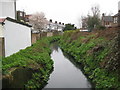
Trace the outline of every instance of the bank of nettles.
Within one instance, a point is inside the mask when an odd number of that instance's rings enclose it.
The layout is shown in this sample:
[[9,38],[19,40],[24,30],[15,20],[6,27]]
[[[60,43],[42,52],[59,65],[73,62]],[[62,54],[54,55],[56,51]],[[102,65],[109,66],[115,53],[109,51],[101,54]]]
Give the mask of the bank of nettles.
[[119,69],[120,71],[119,64],[120,66],[119,53],[119,45],[120,37],[119,30],[106,30],[102,31],[87,32],[71,31],[65,32],[60,41],[60,45],[63,50],[75,58],[75,62],[79,63],[78,64],[83,66],[84,74],[86,74],[88,77],[93,83],[95,88],[100,88],[107,89],[111,88],[120,89],[120,74]]
[[[51,52],[50,47],[50,43],[56,39],[48,38],[44,38],[38,41],[30,47],[26,48],[27,49],[21,50],[21,51],[6,58],[3,58],[2,62],[3,66],[2,65],[3,73],[3,79],[5,82],[3,84],[4,88],[43,88],[44,86],[47,82],[49,78],[49,76],[53,67],[53,61],[51,59],[50,54]],[[19,69],[22,68],[22,70],[25,72],[22,72],[26,74],[26,73],[27,72],[23,70],[27,70],[28,73],[27,74],[28,76],[24,76],[23,79],[24,80],[25,80],[25,81],[17,81],[14,79],[17,78],[19,80],[18,77],[20,77],[21,79],[22,80],[22,76],[24,75],[21,75],[17,74],[17,76],[14,75],[14,71],[19,68]],[[24,79],[28,78],[29,76],[29,80],[27,80]],[[6,83],[7,85],[9,87],[6,87]],[[16,82],[20,82],[21,83],[18,83]],[[15,84],[17,83],[17,85]],[[29,71],[31,72],[28,72]]]

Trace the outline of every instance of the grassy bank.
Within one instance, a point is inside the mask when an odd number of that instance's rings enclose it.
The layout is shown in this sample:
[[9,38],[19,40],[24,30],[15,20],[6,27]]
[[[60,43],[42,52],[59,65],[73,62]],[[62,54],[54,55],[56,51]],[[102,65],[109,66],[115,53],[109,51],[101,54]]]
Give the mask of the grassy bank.
[[[38,41],[30,47],[26,48],[27,49],[21,50],[21,51],[6,58],[3,58],[2,62],[3,66],[2,65],[3,73],[3,77],[5,78],[9,77],[8,78],[10,82],[15,82],[14,77],[10,79],[11,75],[12,77],[12,72],[13,72],[18,68],[22,67],[24,69],[22,70],[27,69],[28,69],[27,72],[28,70],[32,71],[32,75],[30,80],[23,82],[22,81],[23,85],[20,87],[29,88],[42,88],[46,82],[47,82],[51,71],[53,67],[53,61],[51,59],[50,55],[51,51],[50,48],[50,44],[51,42],[57,40],[55,39],[49,38],[45,38],[43,39],[42,39]],[[15,88],[18,86],[15,87],[15,84],[14,86],[10,86],[10,87]],[[29,73],[28,75],[30,75]]]
[[118,55],[119,52],[118,47],[118,35],[117,31],[119,30],[104,30],[106,31],[102,31],[88,32],[90,33],[86,32],[72,31],[65,32],[60,41],[60,45],[63,50],[75,58],[75,60],[78,64],[83,66],[84,72],[91,80],[95,85],[95,88],[120,88],[120,83],[118,73],[119,67],[118,69],[119,64]]

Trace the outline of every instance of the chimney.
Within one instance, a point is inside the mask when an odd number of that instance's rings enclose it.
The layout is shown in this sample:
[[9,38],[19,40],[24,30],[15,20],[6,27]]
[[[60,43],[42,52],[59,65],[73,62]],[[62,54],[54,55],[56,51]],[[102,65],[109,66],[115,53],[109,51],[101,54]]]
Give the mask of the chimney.
[[61,22],[58,23],[61,24]]
[[103,12],[102,16],[104,17],[105,15]]
[[64,25],[64,23],[61,24]]
[[120,10],[118,10],[118,13],[120,13]]
[[57,21],[55,21],[55,24],[57,24]]
[[52,23],[52,19],[48,20]]

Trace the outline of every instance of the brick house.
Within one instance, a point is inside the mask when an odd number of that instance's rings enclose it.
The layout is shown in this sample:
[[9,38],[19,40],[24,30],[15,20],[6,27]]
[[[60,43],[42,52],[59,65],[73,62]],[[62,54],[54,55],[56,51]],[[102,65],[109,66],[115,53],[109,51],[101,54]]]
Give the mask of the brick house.
[[118,25],[118,13],[114,15],[113,18],[113,27],[119,26]]
[[105,16],[104,12],[102,15],[102,26],[104,26],[108,28],[113,26],[113,16]]
[[25,21],[25,17],[26,13],[23,11],[17,11],[17,20],[19,21],[23,21],[24,22]]

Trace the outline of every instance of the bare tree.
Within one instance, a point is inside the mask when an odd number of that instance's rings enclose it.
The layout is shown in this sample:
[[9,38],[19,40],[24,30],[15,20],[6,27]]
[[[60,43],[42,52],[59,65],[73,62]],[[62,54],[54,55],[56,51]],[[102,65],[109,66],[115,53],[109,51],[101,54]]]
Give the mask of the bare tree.
[[100,25],[101,27],[100,13],[99,5],[94,5],[96,6],[91,7],[91,14],[92,12],[91,16],[89,12],[87,16],[81,16],[82,28],[85,29],[87,28],[88,29],[91,31],[95,29],[99,29]]
[[114,13],[110,11],[108,15],[108,16],[112,16],[113,14]]
[[42,12],[38,13],[40,12],[38,12],[33,14],[32,15],[29,19],[31,25],[32,24],[34,29],[37,31],[41,32],[41,30],[43,30],[47,24],[48,22],[46,18],[44,13]]
[[83,29],[87,28],[87,19],[89,19],[85,16],[81,16],[82,27]]
[[91,7],[91,12],[92,10],[93,17],[99,17],[100,15],[100,10],[98,5],[94,5],[96,6]]

